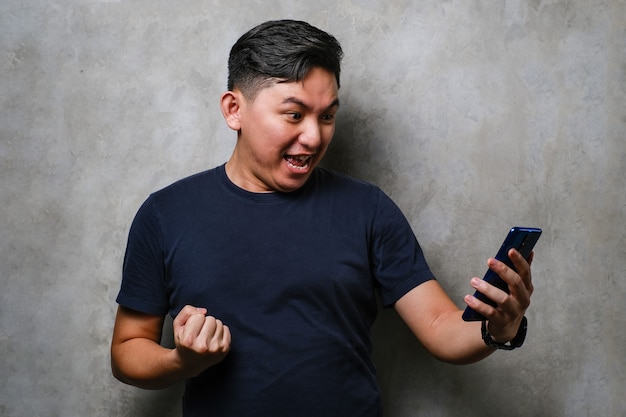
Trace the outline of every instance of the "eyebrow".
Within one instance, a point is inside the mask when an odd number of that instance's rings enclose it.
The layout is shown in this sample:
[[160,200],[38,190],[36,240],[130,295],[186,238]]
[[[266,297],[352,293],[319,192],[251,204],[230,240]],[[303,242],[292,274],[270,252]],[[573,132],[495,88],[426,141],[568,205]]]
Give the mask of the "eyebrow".
[[[282,104],[286,104],[290,103],[295,104],[304,108],[309,109],[311,108],[305,103],[301,100],[295,97],[287,97],[283,100]],[[325,109],[328,110],[334,107],[338,107],[339,105],[339,99],[337,98]]]

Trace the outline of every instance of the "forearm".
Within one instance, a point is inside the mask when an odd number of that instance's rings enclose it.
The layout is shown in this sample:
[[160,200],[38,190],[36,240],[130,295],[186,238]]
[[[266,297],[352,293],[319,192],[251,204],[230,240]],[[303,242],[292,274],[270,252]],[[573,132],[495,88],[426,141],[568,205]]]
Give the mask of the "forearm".
[[467,322],[462,319],[462,312],[445,293],[437,282],[433,280],[422,284],[408,293],[397,302],[395,306],[396,310],[423,345],[433,356],[442,361],[457,364],[466,364],[478,361],[493,353],[494,349],[486,346],[482,339],[481,334],[480,322]]
[[137,338],[127,340],[111,347],[111,363],[113,375],[119,380],[125,383],[146,389],[162,389],[173,385],[189,377],[181,366],[174,349],[166,348],[148,339]]
[[481,338],[481,322],[466,322],[461,319],[462,311],[458,310],[444,313],[434,321],[431,324],[427,334],[430,334],[422,342],[427,350],[435,357],[439,360],[449,363],[456,364],[469,364],[482,360],[496,350],[487,346]]

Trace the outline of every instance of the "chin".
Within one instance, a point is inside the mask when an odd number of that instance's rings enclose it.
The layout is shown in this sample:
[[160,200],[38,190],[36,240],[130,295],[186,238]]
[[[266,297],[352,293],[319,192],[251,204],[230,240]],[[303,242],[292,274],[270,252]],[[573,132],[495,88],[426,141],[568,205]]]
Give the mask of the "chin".
[[274,190],[281,192],[291,192],[296,190],[302,187],[306,183],[314,169],[314,166],[310,166],[305,172],[299,173],[295,173],[291,170],[288,170],[288,172],[282,172],[279,177],[275,177],[274,183],[275,185]]
[[282,192],[286,192],[286,193],[295,191],[300,188],[305,184],[309,177],[309,175],[296,179],[286,180],[276,184],[276,191]]

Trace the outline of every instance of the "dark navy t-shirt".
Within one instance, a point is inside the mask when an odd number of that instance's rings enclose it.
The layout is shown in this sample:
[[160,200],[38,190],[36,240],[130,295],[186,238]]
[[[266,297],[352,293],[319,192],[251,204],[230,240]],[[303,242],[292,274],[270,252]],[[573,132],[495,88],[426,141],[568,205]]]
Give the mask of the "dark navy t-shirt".
[[227,177],[223,166],[187,178],[151,195],[138,211],[130,230],[118,303],[144,313],[175,316],[187,304],[207,308],[209,314],[221,319],[232,331],[232,347],[224,361],[187,381],[183,405],[185,416],[317,416],[376,416],[381,414],[379,390],[371,357],[370,328],[376,316],[376,290],[384,306],[390,306],[415,286],[433,278],[408,222],[394,203],[376,186],[318,167],[304,186],[292,193],[251,193],[237,187]]

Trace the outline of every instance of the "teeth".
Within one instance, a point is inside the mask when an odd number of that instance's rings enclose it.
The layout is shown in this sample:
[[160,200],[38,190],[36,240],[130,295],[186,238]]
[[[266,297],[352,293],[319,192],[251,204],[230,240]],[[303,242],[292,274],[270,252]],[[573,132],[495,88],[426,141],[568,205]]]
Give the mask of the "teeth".
[[289,155],[285,157],[285,158],[289,165],[295,168],[300,169],[305,169],[308,167],[308,163],[312,156],[308,155]]
[[285,155],[285,158],[288,159],[296,160],[300,162],[305,162],[311,159],[311,155]]

